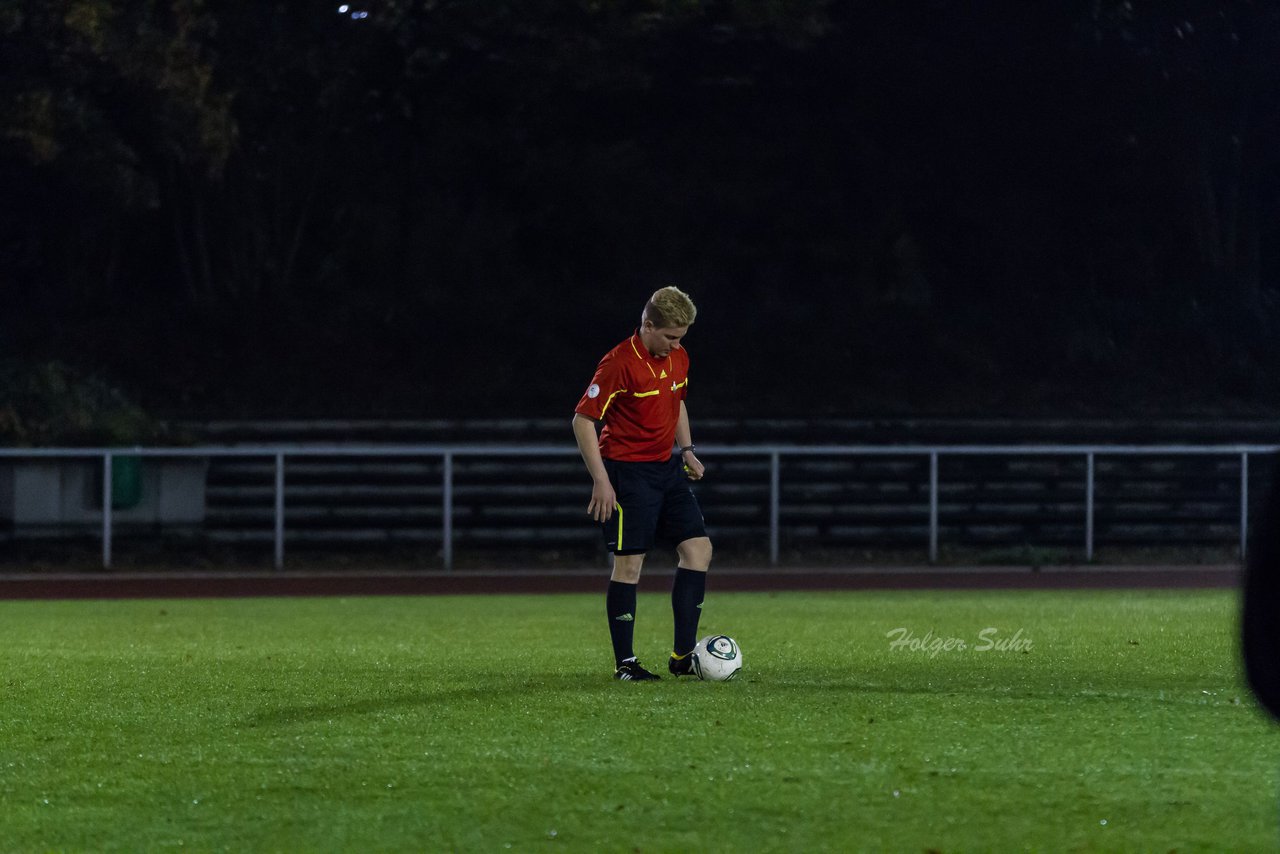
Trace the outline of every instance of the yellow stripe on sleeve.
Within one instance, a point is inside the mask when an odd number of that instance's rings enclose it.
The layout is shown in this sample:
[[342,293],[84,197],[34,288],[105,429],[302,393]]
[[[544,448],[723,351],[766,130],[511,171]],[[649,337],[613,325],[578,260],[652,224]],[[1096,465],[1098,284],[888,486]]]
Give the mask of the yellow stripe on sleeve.
[[620,389],[609,395],[601,410],[601,417],[602,417],[614,398],[619,394],[626,392],[628,389]]

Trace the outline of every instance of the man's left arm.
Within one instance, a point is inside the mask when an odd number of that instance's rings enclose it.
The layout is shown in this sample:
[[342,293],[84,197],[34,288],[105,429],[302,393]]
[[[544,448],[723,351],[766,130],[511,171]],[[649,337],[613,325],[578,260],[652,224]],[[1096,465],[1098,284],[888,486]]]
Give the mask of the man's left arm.
[[705,468],[692,449],[693,444],[689,420],[685,403],[681,399],[676,431],[676,440],[680,448],[690,448],[681,452],[682,461],[688,478],[695,481],[703,479]]

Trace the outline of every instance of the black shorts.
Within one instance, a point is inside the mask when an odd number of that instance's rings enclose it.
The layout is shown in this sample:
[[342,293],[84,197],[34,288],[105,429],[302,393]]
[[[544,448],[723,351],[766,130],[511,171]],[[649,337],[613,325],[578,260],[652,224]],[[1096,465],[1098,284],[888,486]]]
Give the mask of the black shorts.
[[604,465],[616,494],[616,505],[612,518],[602,524],[606,545],[611,552],[621,555],[643,554],[657,543],[676,545],[688,539],[706,536],[705,522],[697,501],[683,472],[683,462],[678,456],[667,461],[645,462],[630,462],[605,459]]

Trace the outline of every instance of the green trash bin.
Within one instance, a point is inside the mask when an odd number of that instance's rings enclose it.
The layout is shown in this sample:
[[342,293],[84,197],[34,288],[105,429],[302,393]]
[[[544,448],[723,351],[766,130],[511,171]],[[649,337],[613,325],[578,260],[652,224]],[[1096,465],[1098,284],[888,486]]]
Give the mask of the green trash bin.
[[113,456],[112,461],[111,503],[112,509],[128,509],[136,507],[142,499],[142,458],[135,456]]

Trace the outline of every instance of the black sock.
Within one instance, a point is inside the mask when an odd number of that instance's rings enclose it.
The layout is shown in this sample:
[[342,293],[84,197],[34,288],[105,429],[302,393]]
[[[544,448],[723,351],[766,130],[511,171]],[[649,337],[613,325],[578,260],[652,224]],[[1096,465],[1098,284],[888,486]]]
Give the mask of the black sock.
[[609,584],[606,600],[606,607],[616,666],[620,666],[624,660],[634,657],[633,646],[634,624],[638,585],[611,580]]
[[671,597],[674,622],[674,643],[673,652],[682,656],[692,651],[697,642],[697,630],[705,592],[706,572],[678,567],[672,589]]

